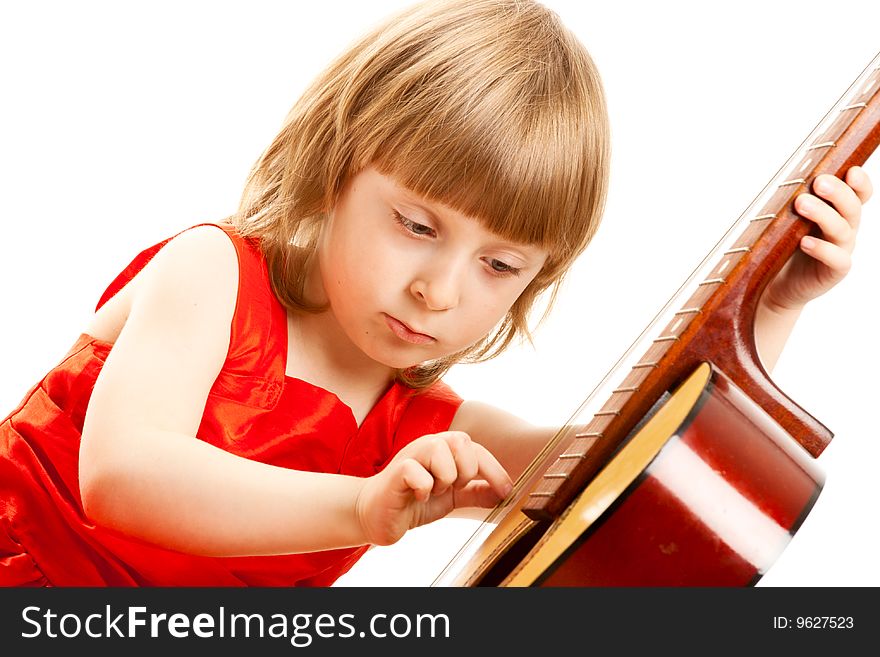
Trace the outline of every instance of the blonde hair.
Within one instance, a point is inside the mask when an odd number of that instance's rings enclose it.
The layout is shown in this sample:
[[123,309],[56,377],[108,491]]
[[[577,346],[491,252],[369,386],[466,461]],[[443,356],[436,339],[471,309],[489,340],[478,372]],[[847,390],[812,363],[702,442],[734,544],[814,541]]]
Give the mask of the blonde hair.
[[443,0],[420,3],[390,19],[355,43],[314,81],[291,109],[278,135],[252,168],[236,215],[229,219],[244,236],[258,236],[268,262],[273,289],[283,305],[293,311],[318,311],[303,295],[304,280],[322,221],[349,179],[369,164],[419,195],[473,217],[503,238],[542,246],[550,252],[546,263],[493,332],[464,351],[399,372],[397,377],[413,387],[426,387],[457,362],[476,362],[497,356],[519,333],[530,338],[527,317],[539,294],[550,289],[549,311],[565,272],[594,236],[604,207],[610,158],[609,131],[601,80],[587,51],[554,13],[538,3],[525,0]]

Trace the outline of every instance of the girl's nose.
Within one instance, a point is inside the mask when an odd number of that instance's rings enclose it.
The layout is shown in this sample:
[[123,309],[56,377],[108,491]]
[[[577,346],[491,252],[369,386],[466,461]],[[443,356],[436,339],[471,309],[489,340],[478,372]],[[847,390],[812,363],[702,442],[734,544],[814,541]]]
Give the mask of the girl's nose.
[[410,287],[411,293],[424,304],[430,311],[440,311],[452,309],[459,304],[460,284],[453,269],[445,269],[420,275],[413,280]]

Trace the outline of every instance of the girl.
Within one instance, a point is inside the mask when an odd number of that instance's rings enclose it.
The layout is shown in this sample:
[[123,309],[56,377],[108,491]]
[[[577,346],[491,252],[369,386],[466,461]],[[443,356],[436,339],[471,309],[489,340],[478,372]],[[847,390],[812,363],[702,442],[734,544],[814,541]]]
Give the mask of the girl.
[[[585,146],[575,179],[541,181],[529,201],[560,204],[536,216],[553,217],[575,233],[552,234],[553,222],[535,224],[506,199],[498,179],[475,180],[487,167],[472,168],[461,187],[449,166],[478,156],[452,109],[478,105],[468,119],[518,117],[512,96],[522,99],[523,82],[498,92],[505,102],[446,83],[428,105],[420,85],[400,117],[388,111],[409,77],[427,85],[424,66],[443,51],[436,43],[389,79],[326,80],[309,91],[254,171],[233,228],[196,227],[141,258],[108,289],[74,356],[87,355],[83,364],[63,363],[4,425],[8,480],[4,495],[9,550],[6,572],[55,582],[148,583],[329,583],[362,552],[325,550],[394,541],[409,527],[443,516],[454,504],[491,506],[510,484],[493,453],[514,478],[547,435],[517,428],[521,443],[504,442],[484,429],[515,420],[486,407],[463,403],[433,380],[473,344],[489,353],[521,330],[533,296],[556,283],[593,232],[603,196],[604,164],[600,89],[581,58],[584,88],[574,88],[542,117],[574,110],[591,113],[561,126],[596,131],[564,144]],[[812,218],[824,228],[857,224],[860,204],[870,193],[869,181],[855,170],[846,185],[836,182]],[[449,32],[421,18],[399,22],[353,48],[351,61],[359,65],[370,47],[393,62],[395,41]],[[830,278],[793,302],[790,311],[823,291],[843,273],[853,233],[830,239],[818,271]],[[320,452],[340,432],[375,420],[378,408],[393,424],[327,457]],[[280,420],[249,427],[256,413],[282,402],[296,410],[296,435],[279,444]],[[303,418],[327,420],[322,405],[336,418],[306,449],[284,453],[303,432]],[[65,443],[49,461],[20,456],[47,435],[75,441],[81,428],[82,445]],[[758,326],[761,345],[771,364],[791,324]],[[34,517],[50,518],[54,551],[65,551],[63,567],[34,535]],[[552,151],[543,142],[541,173],[572,162],[571,150]],[[501,31],[469,2],[464,22],[515,38],[511,24]],[[503,121],[490,133],[523,151],[523,135]],[[312,142],[338,126],[352,130],[351,137],[321,144],[320,157]],[[332,458],[358,476],[311,474]],[[552,184],[582,192],[567,202],[541,194]],[[60,396],[75,410],[56,414],[51,407],[55,383],[67,385]],[[774,283],[778,298],[808,279],[788,276]],[[320,123],[326,102],[338,103],[341,124]],[[397,315],[401,308],[425,318],[452,317],[431,327]],[[28,483],[37,478],[55,485],[47,501]],[[519,189],[537,172],[527,167],[510,176]],[[502,158],[496,145],[495,164],[516,167],[527,158]],[[423,121],[429,109],[456,127]],[[449,129],[465,157],[450,157],[450,134]],[[432,19],[440,22],[456,15],[450,5]],[[283,363],[282,382],[270,379],[279,358]],[[462,32],[456,32],[455,52],[465,52]],[[400,441],[376,445],[392,431]],[[245,557],[290,553],[309,553],[294,557]],[[477,87],[481,80],[471,68],[468,83]],[[319,185],[308,178],[317,171],[326,179]],[[538,48],[532,23],[528,45]],[[243,433],[226,436],[235,421]],[[485,33],[467,43],[485,45]],[[562,221],[575,207],[577,221]],[[444,429],[466,429],[470,438]],[[82,567],[71,573],[71,558]]]

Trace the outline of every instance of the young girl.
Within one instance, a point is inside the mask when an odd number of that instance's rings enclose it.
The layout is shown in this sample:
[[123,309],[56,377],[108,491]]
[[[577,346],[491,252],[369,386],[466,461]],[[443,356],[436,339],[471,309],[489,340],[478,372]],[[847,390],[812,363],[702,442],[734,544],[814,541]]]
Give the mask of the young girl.
[[[459,359],[489,356],[526,330],[527,311],[541,291],[552,290],[592,236],[603,204],[608,159],[604,109],[598,76],[579,44],[538,5],[470,2],[429,5],[388,23],[351,48],[305,93],[249,178],[240,210],[227,225],[195,227],[143,253],[112,283],[70,354],[35,387],[2,426],[2,582],[10,584],[325,584],[334,581],[371,544],[391,544],[409,528],[443,517],[455,506],[493,506],[548,436],[501,411],[461,400],[437,379]],[[824,203],[798,209],[821,228],[825,240],[798,258],[770,287],[756,329],[762,354],[771,368],[801,306],[831,287],[846,271],[862,204],[871,193],[868,178],[855,169],[844,183],[828,177]]]

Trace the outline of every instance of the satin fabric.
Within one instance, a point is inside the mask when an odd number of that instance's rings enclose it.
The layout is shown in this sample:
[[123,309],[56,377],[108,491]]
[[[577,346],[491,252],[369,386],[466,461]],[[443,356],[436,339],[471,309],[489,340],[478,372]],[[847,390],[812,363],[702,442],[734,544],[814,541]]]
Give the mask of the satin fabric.
[[[78,485],[78,450],[89,397],[112,344],[82,334],[61,362],[30,390],[17,409],[0,424],[0,585],[117,586],[328,586],[355,563],[367,546],[297,555],[221,558],[196,556],[165,549],[96,525],[84,516]],[[351,410],[332,392],[284,375],[287,350],[286,311],[271,291],[265,261],[255,240],[241,238],[229,224],[200,224],[217,226],[229,236],[239,257],[239,286],[228,357],[211,390],[197,437],[239,456],[287,468],[368,477],[380,471],[399,449],[419,436],[447,429],[462,400],[441,381],[420,394],[399,383],[393,384],[358,427]],[[166,240],[140,253],[103,293],[98,308],[123,287],[170,240]]]

